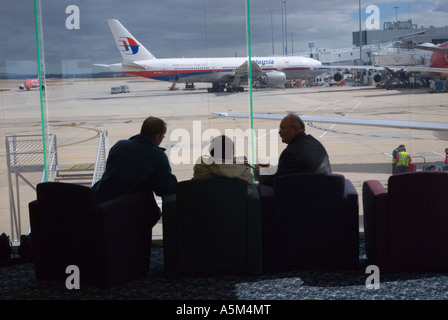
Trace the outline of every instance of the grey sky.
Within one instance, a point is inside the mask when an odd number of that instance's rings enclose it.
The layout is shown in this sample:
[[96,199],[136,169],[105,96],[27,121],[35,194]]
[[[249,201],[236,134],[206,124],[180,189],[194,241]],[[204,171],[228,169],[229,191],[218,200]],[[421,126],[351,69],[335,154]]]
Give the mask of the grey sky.
[[[109,63],[120,62],[121,58],[110,31],[106,19],[116,18],[146,47],[158,58],[181,57],[247,56],[246,17],[246,0],[166,0],[162,1],[148,0],[41,0],[45,58],[48,64],[47,72],[57,71],[63,60],[75,59],[92,61],[92,63]],[[309,52],[308,43],[313,42],[316,48],[335,48],[350,47],[352,43],[352,33],[359,29],[358,0],[288,0],[286,4],[286,21],[288,45],[288,53]],[[36,59],[36,47],[34,23],[33,1],[0,0],[0,72],[4,71],[6,64],[11,69],[19,61],[23,61],[23,67]],[[272,30],[274,33],[274,54],[282,54],[282,0],[250,0],[251,45],[252,55],[261,56],[272,55]],[[445,26],[448,15],[448,6],[445,0],[394,1],[390,0],[367,1],[362,0],[362,22],[366,20],[365,8],[369,5],[377,5],[380,9],[380,23],[395,20],[396,12],[399,20],[411,20],[420,26],[434,25],[440,27]],[[69,15],[65,12],[68,5],[77,5],[80,11],[80,30],[68,30],[64,24]]]

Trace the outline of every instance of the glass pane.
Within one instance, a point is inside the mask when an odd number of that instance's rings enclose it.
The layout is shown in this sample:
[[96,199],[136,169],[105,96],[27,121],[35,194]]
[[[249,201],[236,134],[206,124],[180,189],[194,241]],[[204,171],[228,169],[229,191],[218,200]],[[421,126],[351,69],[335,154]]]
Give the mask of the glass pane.
[[[93,178],[83,179],[92,174],[99,154],[107,155],[107,150],[116,142],[138,133],[143,120],[150,115],[164,119],[169,127],[161,146],[166,148],[173,172],[180,181],[192,178],[192,167],[202,153],[206,153],[211,136],[224,133],[237,136],[236,156],[248,156],[250,163],[275,162],[286,146],[277,135],[280,119],[288,112],[319,119],[306,120],[306,132],[319,140],[327,149],[334,172],[343,174],[355,184],[360,196],[363,181],[376,178],[386,185],[392,170],[392,150],[403,143],[420,171],[430,164],[445,169],[446,128],[434,136],[433,129],[417,130],[412,121],[438,122],[433,127],[440,128],[447,123],[445,83],[442,75],[411,67],[431,67],[448,68],[443,53],[400,46],[405,43],[446,47],[448,30],[445,26],[447,7],[439,1],[382,1],[374,4],[363,1],[321,1],[311,4],[300,1],[252,1],[247,16],[247,1],[187,1],[171,0],[158,3],[145,1],[109,2],[36,0],[36,15],[32,3],[26,5],[10,2],[0,10],[1,40],[9,45],[0,46],[1,99],[3,136],[2,203],[0,210],[0,231],[16,235],[26,233],[29,226],[27,204],[35,198],[34,186],[43,179],[54,179],[48,160],[46,175],[40,169],[21,168],[20,174],[9,165],[6,139],[12,134],[40,139],[40,144],[30,147],[29,153],[43,147],[42,136],[55,136],[59,176],[71,174],[71,183],[91,183]],[[180,82],[187,73],[207,74],[217,57],[240,57],[244,60],[220,66],[221,75],[226,72],[247,76],[249,65],[243,65],[249,50],[259,66],[251,64],[253,87],[241,84],[213,79],[208,82],[192,80],[193,86]],[[144,47],[159,60],[174,58],[177,65],[162,64],[158,70],[146,69],[130,58],[136,49]],[[117,19],[140,42],[137,46],[126,37],[115,41],[107,19]],[[233,84],[244,87],[244,92],[209,91],[212,82]],[[40,66],[45,90],[25,89],[25,80],[38,78]],[[348,119],[375,120],[381,121],[378,125],[372,126],[339,123]],[[313,58],[327,70],[307,65],[309,61],[293,62],[298,57]],[[113,68],[124,59],[131,74],[124,74]],[[256,114],[276,115],[276,119],[247,118],[251,110]],[[246,118],[216,116],[214,112],[246,114]],[[52,153],[48,152],[36,160],[41,167]],[[107,144],[102,154],[99,144],[102,133]],[[384,127],[389,120],[404,121],[404,128],[397,123]],[[36,42],[36,22],[43,37]],[[161,237],[161,228],[159,223],[153,235]],[[370,70],[354,68],[354,65],[370,66]],[[51,140],[45,140],[45,148],[50,152]],[[343,75],[343,81],[335,81],[334,74]],[[190,62],[188,58],[203,58],[202,62]],[[38,52],[45,64],[38,64]],[[301,70],[301,74],[292,74],[292,69]],[[143,77],[135,75],[141,69]],[[324,118],[333,118],[326,124]],[[250,27],[250,40],[246,27]],[[251,148],[252,137],[255,148]]]
[[[392,151],[399,145],[405,145],[418,170],[425,169],[428,164],[436,164],[439,169],[444,169],[446,140],[440,133],[446,132],[448,120],[446,92],[446,48],[439,52],[403,47],[407,44],[447,47],[448,29],[446,25],[447,8],[438,1],[382,1],[374,4],[364,1],[319,1],[310,5],[300,1],[278,1],[263,5],[253,2],[251,8],[252,52],[254,56],[273,53],[275,63],[285,63],[285,68],[276,67],[277,75],[285,74],[287,79],[286,86],[282,84],[255,90],[253,97],[254,113],[280,117],[275,120],[259,119],[255,116],[255,131],[262,129],[271,130],[277,148],[267,147],[272,152],[275,148],[278,155],[287,147],[278,136],[279,120],[288,112],[294,112],[306,119],[306,132],[319,140],[328,151],[333,172],[342,174],[353,182],[361,199],[363,182],[372,179],[379,180],[386,186],[392,171]],[[293,69],[312,70],[311,62],[329,68],[318,75],[293,73]],[[432,129],[420,130],[423,124],[414,122],[438,122],[431,128],[444,129],[435,136]],[[444,75],[428,71],[428,67],[443,68]],[[300,57],[312,58],[318,61],[294,62]],[[347,120],[358,121],[358,125],[339,123]],[[361,224],[363,209],[360,201]],[[281,60],[281,56],[287,57],[289,62]],[[360,29],[362,37],[361,47],[359,41]],[[334,75],[342,76],[337,82]],[[326,123],[324,118],[334,118]],[[388,123],[396,120],[402,122]]]
[[28,203],[35,199],[35,185],[42,181],[45,162],[43,150],[43,135],[45,123],[41,100],[42,100],[42,92],[39,85],[39,66],[37,56],[35,17],[33,2],[28,2],[27,5],[4,4],[0,12],[1,42],[9,45],[0,45],[0,97],[2,137],[3,141],[0,145],[2,157],[1,176],[0,174],[1,183],[0,232],[8,235],[13,242],[19,240],[21,234],[27,234],[29,229]]
[[[178,1],[159,3],[140,1],[116,3],[101,3],[45,0],[36,2],[40,10],[42,37],[38,41],[44,62],[45,85],[44,108],[48,122],[47,134],[56,138],[56,167],[47,166],[47,180],[92,185],[101,175],[103,168],[97,166],[104,163],[109,149],[118,141],[139,133],[143,120],[151,115],[167,121],[168,130],[160,146],[166,148],[173,172],[179,181],[192,179],[193,167],[203,153],[207,153],[211,137],[237,129],[238,138],[246,142],[237,145],[236,156],[247,155],[249,142],[245,131],[251,127],[247,118],[230,122],[211,113],[216,111],[243,110],[248,113],[249,99],[246,85],[243,93],[237,90],[241,85],[235,82],[235,92],[228,92],[219,86],[229,81],[218,80],[225,74],[231,74],[236,67],[247,76],[247,66],[246,7],[246,1],[204,1],[183,3]],[[33,132],[41,133],[38,91],[31,89],[36,115]],[[29,197],[22,200],[22,218],[25,229],[29,227],[27,203],[36,197],[32,188]],[[32,44],[33,55],[28,63],[36,74],[36,39]],[[215,57],[238,57],[237,65],[233,62],[223,66]],[[8,57],[6,64],[8,73],[15,72],[11,67],[20,64]],[[161,219],[153,230],[153,237],[162,237]],[[21,118],[29,118],[30,108],[22,108]],[[37,35],[31,23],[26,38]],[[112,34],[120,28],[126,28],[128,33]],[[145,64],[146,59],[156,61],[157,66]],[[34,186],[41,181],[40,176],[29,184]],[[214,92],[208,92],[212,82],[216,83]],[[1,226],[9,224],[7,214]],[[4,99],[3,104],[5,109],[11,104]],[[19,91],[23,100],[28,92]],[[214,68],[220,71],[208,76]],[[19,97],[19,92],[10,97]],[[227,16],[222,12],[233,12]]]

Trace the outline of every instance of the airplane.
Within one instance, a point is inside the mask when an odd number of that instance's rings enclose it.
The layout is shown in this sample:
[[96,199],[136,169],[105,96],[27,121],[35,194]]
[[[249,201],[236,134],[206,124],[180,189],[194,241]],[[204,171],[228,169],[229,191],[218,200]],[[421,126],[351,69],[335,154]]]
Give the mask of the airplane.
[[20,85],[19,88],[20,89],[22,90],[25,89],[28,91],[30,91],[31,88],[34,88],[39,87],[39,78],[35,78],[37,79],[27,79],[24,84]]
[[429,78],[439,77],[444,76],[448,74],[448,41],[437,45],[430,43],[425,43],[420,45],[408,44],[399,44],[400,47],[412,49],[418,49],[428,51],[432,51],[433,53],[430,58],[430,62],[428,67],[423,66],[419,67],[405,67],[405,69],[412,71],[417,71],[422,72],[422,77]]
[[[227,58],[184,58],[158,59],[150,52],[116,19],[107,19],[108,23],[123,60],[121,63],[107,65],[103,64],[96,64],[97,66],[108,67],[111,71],[125,73],[148,78],[176,83],[185,83],[189,89],[194,82],[211,83],[212,87],[208,88],[208,92],[239,92],[244,91],[243,85],[248,83],[248,58],[241,57]],[[327,68],[323,67],[320,61],[307,57],[290,56],[286,57],[251,57],[252,81],[259,81],[266,86],[284,85],[286,81],[294,79],[312,79],[326,72]]]
[[[434,136],[442,140],[448,140],[448,123],[440,122],[416,121],[386,120],[370,119],[343,118],[307,116],[300,116],[304,122],[319,122],[337,124],[356,125],[382,127],[401,128],[407,129],[426,130],[433,131]],[[406,72],[412,71],[421,72],[421,76],[434,79],[438,77],[443,77],[448,75],[448,41],[437,46],[425,44],[426,45],[401,44],[399,45],[408,48],[412,48],[433,51],[431,57],[429,67],[383,67],[361,66],[347,66],[346,69],[354,69],[358,68],[365,69],[386,70],[393,75],[403,79],[407,76]],[[281,115],[277,114],[259,114],[255,113],[251,115],[247,113],[239,113],[213,112],[212,114],[222,117],[249,118],[258,119],[268,119],[281,120],[286,114]],[[334,75],[335,81],[340,81],[344,78],[337,78],[342,75],[339,71]],[[374,81],[381,82],[381,77],[379,73]]]
[[[448,76],[448,41],[437,45],[430,43],[426,43],[418,45],[411,44],[399,43],[396,45],[399,47],[411,49],[418,49],[428,51],[432,51],[429,64],[428,66],[386,66],[382,67],[368,66],[339,66],[339,69],[349,69],[374,70],[377,72],[373,75],[373,79],[376,84],[383,80],[383,76],[377,71],[385,71],[386,79],[385,87],[395,79],[404,84],[408,84],[410,72],[419,74],[419,77],[427,81]],[[343,77],[342,73],[339,70],[334,76],[334,80],[337,82],[342,81]],[[338,68],[338,66],[327,66],[332,69]]]

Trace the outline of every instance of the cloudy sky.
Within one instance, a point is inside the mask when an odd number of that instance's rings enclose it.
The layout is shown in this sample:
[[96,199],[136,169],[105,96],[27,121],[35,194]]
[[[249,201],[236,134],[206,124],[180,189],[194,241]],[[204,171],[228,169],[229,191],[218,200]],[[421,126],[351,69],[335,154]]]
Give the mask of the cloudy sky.
[[[59,72],[73,60],[84,60],[88,63],[111,63],[120,62],[121,58],[108,26],[107,19],[116,18],[149,50],[158,58],[185,57],[226,57],[247,55],[247,35],[246,30],[247,0],[94,0],[41,0],[44,52],[48,72]],[[275,55],[282,54],[282,8],[286,13],[286,25],[288,53],[309,53],[309,43],[314,43],[315,48],[343,48],[352,46],[352,32],[359,30],[359,0],[286,0],[286,10],[282,0],[249,0],[251,39],[251,51],[253,56],[271,56],[273,42]],[[0,0],[0,72],[9,72],[36,68],[36,39],[33,0]],[[365,29],[365,21],[371,13],[364,12],[370,4],[379,7],[380,26],[387,21],[394,21],[397,15],[399,21],[411,19],[419,26],[430,26],[445,27],[448,23],[448,1],[444,0],[379,0],[375,1],[361,0],[362,28]],[[67,29],[66,21],[71,15],[65,11],[70,4],[79,7],[79,29]]]

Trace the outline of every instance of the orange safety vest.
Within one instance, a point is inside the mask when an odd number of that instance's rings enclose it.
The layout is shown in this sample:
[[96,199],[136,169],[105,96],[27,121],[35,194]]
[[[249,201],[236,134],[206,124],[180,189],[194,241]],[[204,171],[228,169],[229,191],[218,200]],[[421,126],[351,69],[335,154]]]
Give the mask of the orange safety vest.
[[400,151],[398,155],[398,161],[397,166],[409,166],[409,154],[405,151]]

